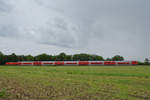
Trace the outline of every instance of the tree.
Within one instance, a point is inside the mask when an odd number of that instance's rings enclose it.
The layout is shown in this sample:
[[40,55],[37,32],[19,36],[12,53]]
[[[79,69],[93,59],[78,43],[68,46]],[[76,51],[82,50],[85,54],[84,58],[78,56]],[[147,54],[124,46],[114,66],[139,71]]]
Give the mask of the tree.
[[63,53],[60,53],[60,54],[56,56],[56,61],[65,61],[66,57],[66,55],[63,51]]
[[111,58],[113,59],[111,60],[116,61],[123,61],[124,59],[124,57],[119,55],[117,55]]
[[18,58],[16,54],[14,53],[12,53],[12,54],[8,56],[9,61],[12,62],[17,62],[18,60]]
[[82,54],[77,54],[73,55],[73,60],[76,61],[86,61],[90,59],[89,55],[84,53],[80,53]]
[[149,60],[148,58],[145,58],[144,63],[144,64],[148,65],[149,63],[150,65]]
[[106,61],[112,61],[112,59],[110,58],[106,58]]
[[1,52],[0,53],[0,65],[1,65],[5,64],[6,60],[6,56]]
[[72,61],[73,60],[72,55],[66,55],[65,60],[66,61]]
[[52,55],[51,61],[56,61],[57,56],[55,54],[53,57]]
[[27,55],[26,57],[26,61],[34,61],[34,57],[31,55]]
[[104,58],[101,56],[95,56],[96,60],[104,61]]
[[18,55],[20,56],[16,56],[18,57],[18,61],[27,61],[27,58],[23,55]]
[[79,54],[75,54],[74,56],[73,54],[73,61],[79,61],[80,59]]
[[41,54],[37,56],[36,55],[34,60],[37,61],[49,61],[50,60],[50,56],[44,53],[42,54]]
[[[29,55],[26,56],[22,55],[17,55],[14,53],[13,53],[10,55],[4,55],[1,51],[0,54],[0,65],[7,63],[5,62],[10,62],[25,61],[98,61],[96,60],[100,61],[104,61],[104,58],[103,57],[98,55],[94,55],[83,53],[71,55],[68,55],[63,52],[57,55],[49,55],[45,53],[35,56]],[[118,55],[115,56],[111,58],[108,58],[105,60],[110,61],[122,61],[125,59],[122,56]],[[150,64],[149,60],[150,59],[146,58],[144,63],[146,64]]]
[[80,61],[88,61],[89,59],[89,55],[84,53],[80,53],[82,54],[79,54],[79,57]]
[[102,56],[94,55],[89,55],[89,59],[87,60],[94,61],[104,61],[104,58]]

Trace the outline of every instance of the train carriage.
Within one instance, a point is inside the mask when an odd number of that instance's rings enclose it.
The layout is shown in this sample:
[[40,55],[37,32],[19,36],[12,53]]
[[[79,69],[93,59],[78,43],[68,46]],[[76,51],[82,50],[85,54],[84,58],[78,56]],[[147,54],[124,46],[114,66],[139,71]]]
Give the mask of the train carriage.
[[34,66],[32,65],[37,66],[52,66],[56,65],[61,66],[66,65],[64,66],[68,65],[83,66],[94,66],[99,65],[97,66],[104,65],[120,65],[118,66],[123,65],[137,65],[138,63],[138,61],[23,61],[21,62],[6,62],[6,65],[17,65],[30,66]]

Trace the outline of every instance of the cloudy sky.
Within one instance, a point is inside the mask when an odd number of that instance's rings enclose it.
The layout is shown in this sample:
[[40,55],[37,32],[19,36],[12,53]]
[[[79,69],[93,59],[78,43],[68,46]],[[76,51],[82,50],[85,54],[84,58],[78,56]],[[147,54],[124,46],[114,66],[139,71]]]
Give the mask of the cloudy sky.
[[61,52],[65,52],[69,54],[80,53],[85,53],[96,54],[101,55],[105,57],[111,57],[118,54],[124,56],[128,60],[142,60],[147,57],[150,58],[150,45],[149,47],[150,39],[150,11],[150,0],[0,0],[0,51],[6,54],[14,53],[19,54],[29,54],[36,55],[41,53],[56,54]]

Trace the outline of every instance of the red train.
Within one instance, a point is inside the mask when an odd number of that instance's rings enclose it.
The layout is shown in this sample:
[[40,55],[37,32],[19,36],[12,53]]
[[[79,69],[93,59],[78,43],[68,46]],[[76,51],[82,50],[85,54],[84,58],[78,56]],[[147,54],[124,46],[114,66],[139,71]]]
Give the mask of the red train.
[[43,65],[48,66],[46,65],[50,66],[48,65],[54,66],[58,65],[59,66],[66,65],[64,66],[69,65],[76,65],[74,66],[80,65],[78,66],[87,65],[91,66],[94,65],[137,65],[138,63],[138,61],[23,61],[19,62],[7,62],[6,65],[29,65],[27,66],[36,65],[34,66],[38,65],[45,66]]

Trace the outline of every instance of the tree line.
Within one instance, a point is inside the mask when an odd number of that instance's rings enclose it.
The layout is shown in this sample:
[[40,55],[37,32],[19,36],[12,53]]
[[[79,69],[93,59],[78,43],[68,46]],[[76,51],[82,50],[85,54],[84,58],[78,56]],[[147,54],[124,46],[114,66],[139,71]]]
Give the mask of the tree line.
[[61,53],[57,55],[50,55],[45,53],[37,55],[38,56],[26,55],[16,55],[15,53],[9,54],[11,55],[6,55],[1,52],[0,53],[0,65],[4,65],[6,62],[10,62],[25,61],[91,61],[89,60],[94,61],[98,61],[96,60],[102,61],[106,61],[104,60],[111,61],[123,61],[124,59],[124,57],[119,55],[117,55],[111,58],[107,58],[105,60],[102,56],[89,54],[83,53],[71,55],[67,55],[66,53]]

